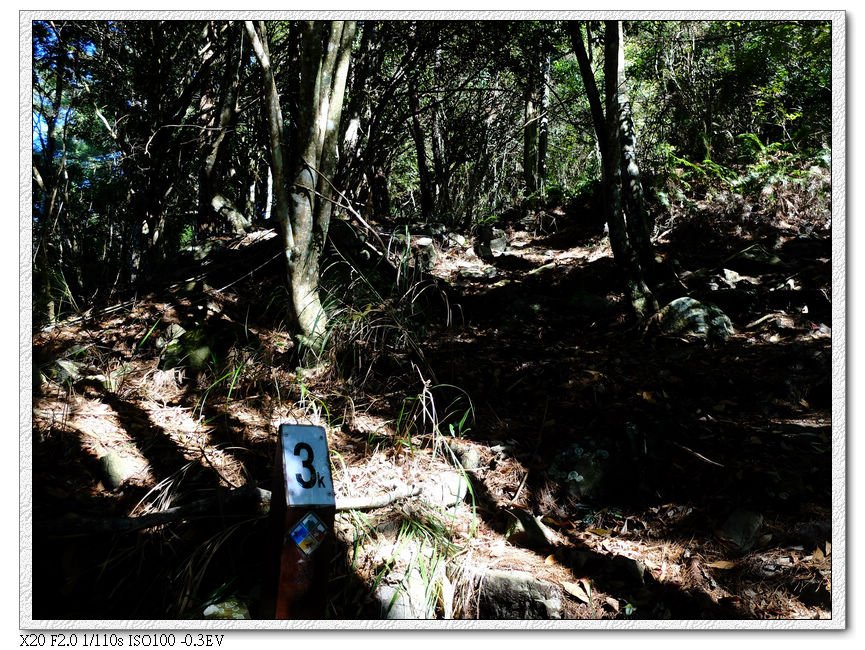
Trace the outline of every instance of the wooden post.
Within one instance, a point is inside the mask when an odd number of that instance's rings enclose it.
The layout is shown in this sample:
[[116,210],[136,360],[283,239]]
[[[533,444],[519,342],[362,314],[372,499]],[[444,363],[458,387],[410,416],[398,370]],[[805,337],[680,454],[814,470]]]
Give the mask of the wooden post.
[[271,522],[273,533],[273,560],[270,564],[269,590],[273,595],[268,598],[264,608],[276,619],[320,619],[325,617],[329,567],[333,555],[335,502],[326,433],[320,426],[282,424],[280,428],[271,505]]

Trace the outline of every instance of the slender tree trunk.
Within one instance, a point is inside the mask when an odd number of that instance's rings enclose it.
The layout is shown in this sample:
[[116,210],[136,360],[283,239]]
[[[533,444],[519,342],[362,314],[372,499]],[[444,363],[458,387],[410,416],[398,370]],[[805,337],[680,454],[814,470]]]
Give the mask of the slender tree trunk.
[[[250,225],[250,219],[240,211],[232,200],[219,188],[220,180],[219,176],[224,168],[232,131],[237,119],[237,100],[241,73],[245,57],[242,45],[239,41],[239,32],[232,25],[225,44],[225,69],[221,82],[221,97],[218,113],[212,117],[207,126],[213,129],[213,134],[208,133],[209,140],[205,147],[200,176],[200,213],[202,230],[209,231],[220,225],[235,234],[243,234]],[[210,90],[202,95],[202,103],[212,104],[214,99]]]
[[607,147],[604,159],[604,191],[611,246],[615,257],[624,272],[627,294],[632,307],[638,318],[645,319],[657,310],[658,306],[652,293],[646,284],[638,255],[629,239],[623,212],[621,154],[623,148],[620,126],[620,66],[623,59],[620,55],[621,41],[621,23],[617,21],[606,21],[604,48]]
[[537,175],[539,188],[542,196],[545,196],[547,168],[546,168],[548,144],[549,116],[551,73],[551,56],[548,51],[543,58],[542,77],[543,82],[541,90],[540,120],[539,124],[538,143]]
[[[447,160],[447,149],[442,124],[444,120],[442,92],[435,92],[435,104],[431,116],[431,143],[435,181],[435,196],[437,213],[447,221],[452,222],[454,218],[451,214],[451,205],[449,189],[449,166]],[[437,88],[442,81],[442,53],[441,48],[437,48],[435,54],[434,71],[434,82]]]
[[654,254],[651,242],[651,232],[652,226],[645,199],[636,152],[636,137],[629,106],[626,102],[622,107],[621,131],[622,143],[622,174],[629,235],[633,241],[644,270],[649,273],[654,266]]
[[247,187],[247,191],[245,197],[245,203],[244,210],[245,214],[249,215],[249,220],[252,221],[256,213],[255,208],[257,195],[256,186],[259,179],[258,174],[257,165],[250,170],[251,178]]
[[268,222],[271,218],[271,215],[274,195],[273,192],[273,177],[271,165],[268,163],[267,169],[266,194],[264,212],[264,220]]
[[580,21],[569,21],[568,30],[571,37],[572,44],[579,66],[582,80],[589,104],[592,121],[596,134],[602,161],[602,168],[606,168],[603,160],[605,156],[605,144],[607,140],[607,129],[601,97],[596,83],[589,56],[582,37]]
[[538,189],[538,146],[539,116],[535,93],[535,85],[534,78],[529,80],[525,96],[524,133],[523,172],[526,196],[534,195]]
[[382,58],[380,39],[380,26],[374,21],[365,21],[358,24],[358,28],[361,32],[361,41],[357,56],[353,58],[349,73],[348,94],[349,99],[345,111],[344,127],[342,129],[342,154],[337,175],[337,183],[342,187],[350,200],[362,201],[362,194],[371,192],[371,183],[374,176],[374,165],[365,156],[366,149],[370,143],[371,105],[369,93],[369,82],[374,72],[381,66]]
[[433,217],[435,209],[435,191],[433,179],[428,164],[426,152],[426,140],[420,118],[420,106],[416,83],[412,78],[409,82],[409,107],[411,111],[411,132],[415,144],[417,164],[420,184],[421,217],[426,221]]
[[431,140],[435,181],[435,195],[437,214],[447,220],[451,220],[451,204],[449,190],[449,166],[446,159],[446,145],[442,128],[443,116],[439,105],[433,111],[431,117],[432,121],[431,128]]
[[[332,183],[336,169],[342,107],[355,27],[354,21],[333,21],[326,23],[307,21],[301,25],[302,42],[296,125],[292,133],[292,159],[287,173],[283,155],[283,124],[277,89],[270,62],[265,24],[260,22],[257,28],[249,21],[246,26],[265,77],[276,214],[282,234],[288,273],[288,285],[296,330],[296,339],[306,353],[302,356],[307,363],[319,357],[326,340],[327,317],[319,293],[319,258],[326,239],[332,208]],[[286,182],[287,177],[292,179],[290,190]]]
[[[55,280],[62,276],[62,229],[61,215],[68,204],[68,179],[66,149],[65,126],[61,125],[61,115],[66,88],[66,74],[70,64],[67,45],[62,36],[62,30],[57,30],[51,22],[51,27],[56,39],[56,48],[54,54],[54,92],[47,111],[40,114],[44,120],[46,129],[44,144],[40,157],[34,159],[34,196],[42,199],[34,203],[34,211],[37,238],[35,242],[33,265],[34,299],[42,298],[45,322],[54,323],[57,317],[55,300],[57,292],[63,290]],[[35,212],[35,205],[39,205],[39,213]],[[59,160],[55,160],[59,149]],[[42,315],[36,314],[38,321]]]
[[[588,52],[583,41],[580,22],[568,22],[568,29],[589,103],[594,127],[598,140],[602,169],[602,183],[605,212],[613,255],[624,276],[627,297],[637,318],[644,319],[657,311],[657,303],[645,280],[640,258],[636,251],[625,219],[622,190],[624,145],[621,129],[620,88],[623,71],[623,55],[620,22],[606,20],[604,46],[605,103],[603,107]],[[629,170],[624,170],[624,176],[628,177]]]
[[388,175],[383,166],[379,166],[370,175],[370,192],[373,212],[376,217],[389,217],[391,213],[391,201],[388,182]]
[[618,97],[617,106],[618,126],[620,141],[622,183],[628,235],[637,253],[642,269],[646,273],[650,273],[654,266],[654,255],[651,243],[651,231],[637,159],[637,150],[636,137],[628,95],[625,74],[624,41],[621,21],[617,21],[616,26],[618,41],[617,66],[618,71],[617,84]]

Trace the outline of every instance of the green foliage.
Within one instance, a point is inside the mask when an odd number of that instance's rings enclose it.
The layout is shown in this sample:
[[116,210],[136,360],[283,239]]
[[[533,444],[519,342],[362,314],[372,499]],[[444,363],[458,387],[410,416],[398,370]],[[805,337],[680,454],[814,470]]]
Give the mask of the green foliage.
[[360,269],[336,251],[336,258],[324,267],[321,288],[328,317],[327,345],[332,359],[341,372],[362,384],[372,378],[379,380],[396,372],[413,373],[416,366],[429,373],[422,342],[425,330],[441,318],[447,326],[452,318],[447,296],[435,281],[426,277],[412,250],[410,233],[406,227],[403,233],[395,233],[390,240],[390,258],[394,267],[387,267],[384,277],[375,269]]
[[447,520],[438,511],[428,507],[421,506],[403,510],[398,538],[418,540],[432,547],[435,551],[435,556],[446,558],[452,557],[461,550],[453,541],[453,534]]
[[784,142],[795,148],[817,148],[830,132],[829,96],[831,60],[829,23],[824,22],[696,21],[683,23],[638,23],[634,34],[633,65],[629,72],[641,84],[643,99],[640,103],[648,126],[641,131],[672,143],[684,158],[701,160],[710,158],[726,165],[736,156],[732,133],[754,133],[759,140]]
[[[409,449],[414,449],[414,439],[425,439],[431,443],[434,458],[444,447],[444,434],[446,430],[451,437],[463,436],[469,429],[469,423],[474,419],[474,407],[468,394],[455,386],[446,384],[432,385],[430,381],[423,378],[418,370],[421,387],[419,393],[404,398],[395,425],[398,443]],[[446,400],[448,403],[441,407]]]
[[665,143],[658,147],[665,153],[670,172],[665,190],[657,192],[658,202],[670,209],[674,200],[678,205],[695,206],[692,196],[702,197],[725,192],[742,197],[749,197],[765,209],[773,209],[783,200],[785,210],[808,211],[816,221],[823,221],[829,215],[831,202],[830,151],[825,148],[806,151],[796,150],[791,142],[770,142],[765,145],[755,133],[737,135],[735,153],[729,156],[737,161],[729,167],[708,159],[698,163],[677,155],[672,145]]
[[329,427],[333,425],[330,412],[326,400],[312,393],[303,378],[302,370],[298,368],[296,381],[299,393],[299,397],[297,401],[297,407],[306,414],[307,419],[314,424],[327,424]]
[[496,213],[490,213],[475,220],[475,227],[477,228],[485,226],[495,226],[499,223],[500,215]]
[[471,430],[467,423],[474,418],[473,412],[473,408],[469,407],[463,414],[459,421],[455,423],[448,423],[448,429],[451,437],[462,438]]

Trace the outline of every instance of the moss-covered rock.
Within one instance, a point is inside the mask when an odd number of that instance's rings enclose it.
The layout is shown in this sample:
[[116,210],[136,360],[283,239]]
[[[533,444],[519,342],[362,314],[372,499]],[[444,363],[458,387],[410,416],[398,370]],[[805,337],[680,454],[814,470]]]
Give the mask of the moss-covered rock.
[[693,298],[683,297],[672,301],[658,312],[653,319],[653,324],[660,335],[703,340],[710,342],[724,342],[735,332],[731,320],[719,307],[708,303],[703,303]]
[[203,368],[211,359],[213,355],[213,345],[206,333],[201,328],[185,332],[179,337],[168,342],[163,349],[159,366],[161,370],[177,367],[188,367],[198,370]]

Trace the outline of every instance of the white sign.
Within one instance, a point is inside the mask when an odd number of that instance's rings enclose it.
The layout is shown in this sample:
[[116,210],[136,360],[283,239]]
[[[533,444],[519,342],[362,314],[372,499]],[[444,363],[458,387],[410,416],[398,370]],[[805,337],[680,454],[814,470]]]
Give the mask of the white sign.
[[335,500],[329,460],[329,454],[325,430],[321,426],[281,424],[280,431],[283,453],[283,462],[286,486],[286,498],[288,506],[335,505]]

